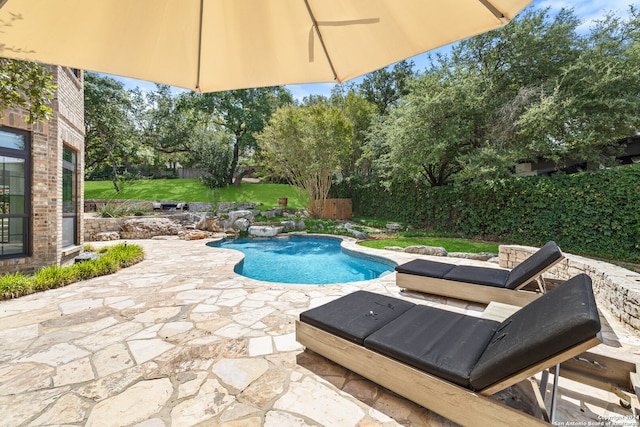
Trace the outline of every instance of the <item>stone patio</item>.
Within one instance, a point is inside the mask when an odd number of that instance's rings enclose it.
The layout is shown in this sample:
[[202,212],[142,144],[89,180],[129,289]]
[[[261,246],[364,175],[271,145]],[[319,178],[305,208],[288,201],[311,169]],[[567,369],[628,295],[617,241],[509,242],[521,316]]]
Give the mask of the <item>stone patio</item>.
[[[205,246],[206,241],[142,240],[134,242],[145,247],[146,260],[112,275],[0,303],[0,426],[136,426],[140,427],[197,426],[293,426],[446,426],[454,424],[304,349],[295,340],[294,322],[300,312],[360,288],[479,316],[483,307],[456,301],[400,293],[393,274],[372,281],[320,286],[275,284],[253,280],[234,274],[233,267],[243,256],[238,252]],[[560,380],[561,397],[556,420],[559,425],[637,425],[630,411],[619,406],[617,396],[566,380]],[[637,359],[640,339],[604,314],[608,322],[603,328],[607,351]],[[527,397],[516,387],[497,397],[520,407],[528,405]],[[415,255],[384,251],[384,255],[399,262],[414,259]]]

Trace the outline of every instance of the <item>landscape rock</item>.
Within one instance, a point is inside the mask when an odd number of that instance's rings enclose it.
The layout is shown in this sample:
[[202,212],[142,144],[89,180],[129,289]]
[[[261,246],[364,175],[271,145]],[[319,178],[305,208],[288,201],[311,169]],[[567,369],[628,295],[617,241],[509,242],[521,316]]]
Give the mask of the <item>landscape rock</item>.
[[401,252],[404,251],[405,248],[400,246],[385,246],[384,248],[385,250],[389,250]]
[[249,236],[264,237],[273,237],[280,233],[283,229],[283,227],[259,226],[251,226],[248,230]]
[[233,224],[237,220],[243,218],[241,219],[246,219],[250,222],[252,220],[254,215],[252,211],[248,210],[240,210],[236,211],[233,211],[228,214],[229,219]]
[[93,236],[92,240],[95,241],[104,241],[119,240],[120,238],[120,233],[115,231],[109,231],[107,232],[103,232],[97,233]]
[[369,238],[369,237],[367,233],[356,230],[350,229],[352,230],[349,230],[354,236],[357,239],[361,240],[365,240]]
[[403,227],[399,224],[395,223],[389,223],[387,224],[386,225],[386,229],[391,232],[396,232],[402,230]]
[[287,220],[289,221],[282,221],[281,224],[284,228],[284,230],[288,231],[291,230],[295,230],[296,228],[296,222],[292,220]]
[[170,235],[178,235],[182,228],[181,225],[167,218],[157,218],[137,218],[125,220],[121,227],[120,237],[124,239],[147,239],[155,236]]
[[247,231],[251,224],[250,220],[247,218],[240,218],[236,220],[235,220],[233,224],[233,229],[237,231]]
[[409,246],[404,249],[404,252],[409,253],[425,255],[438,256],[447,256],[448,252],[444,248],[440,247],[424,246]]
[[487,261],[498,256],[498,254],[485,252],[477,253],[452,252],[447,255],[451,257],[469,259],[474,260]]

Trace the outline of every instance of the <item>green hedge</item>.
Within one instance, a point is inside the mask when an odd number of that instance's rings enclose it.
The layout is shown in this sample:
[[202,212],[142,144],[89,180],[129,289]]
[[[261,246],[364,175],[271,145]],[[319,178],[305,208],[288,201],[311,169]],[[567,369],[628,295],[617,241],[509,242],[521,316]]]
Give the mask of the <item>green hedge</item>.
[[480,184],[439,187],[428,189],[420,188],[409,182],[389,191],[376,184],[357,184],[337,186],[334,193],[338,197],[352,197],[354,215],[403,221],[432,230],[457,234],[462,237],[538,246],[549,240],[555,240],[563,250],[572,253],[631,262],[640,262],[640,165],[631,165],[570,175],[557,175],[550,177],[518,177]]

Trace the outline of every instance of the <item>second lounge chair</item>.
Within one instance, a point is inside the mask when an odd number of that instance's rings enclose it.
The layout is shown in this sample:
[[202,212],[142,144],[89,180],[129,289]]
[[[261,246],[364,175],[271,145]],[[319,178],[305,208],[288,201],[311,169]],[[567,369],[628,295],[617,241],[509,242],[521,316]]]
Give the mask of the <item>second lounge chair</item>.
[[418,259],[409,262],[396,267],[396,282],[398,287],[425,293],[487,304],[492,301],[521,306],[525,305],[539,297],[544,290],[544,286],[540,288],[540,292],[520,291],[529,283],[541,277],[543,273],[565,258],[555,242],[550,241],[520,264],[511,270],[476,266],[461,265]]

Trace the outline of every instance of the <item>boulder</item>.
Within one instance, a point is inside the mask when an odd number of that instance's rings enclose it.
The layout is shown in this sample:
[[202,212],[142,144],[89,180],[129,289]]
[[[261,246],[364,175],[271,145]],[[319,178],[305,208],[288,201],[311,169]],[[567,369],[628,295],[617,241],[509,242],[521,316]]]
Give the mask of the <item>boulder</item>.
[[352,229],[350,230],[349,230],[354,236],[357,239],[361,240],[365,240],[369,238],[368,234],[367,233]]
[[440,256],[447,256],[448,252],[444,248],[440,247],[424,246],[409,246],[404,249],[404,252],[409,253],[425,255]]
[[283,227],[259,226],[249,226],[248,232],[250,236],[261,237],[273,237],[280,233],[283,229]]
[[282,221],[281,224],[286,231],[292,230],[296,230],[296,222],[292,220],[288,220],[286,221]]
[[229,212],[228,216],[229,220],[233,223],[237,220],[241,218],[246,219],[250,222],[252,220],[254,215],[252,211],[248,210],[237,210],[239,211],[235,211]]
[[234,221],[232,228],[237,231],[247,231],[251,224],[250,220],[246,218],[239,218]]
[[396,232],[402,230],[402,225],[395,223],[390,223],[386,224],[386,229],[390,232]]

